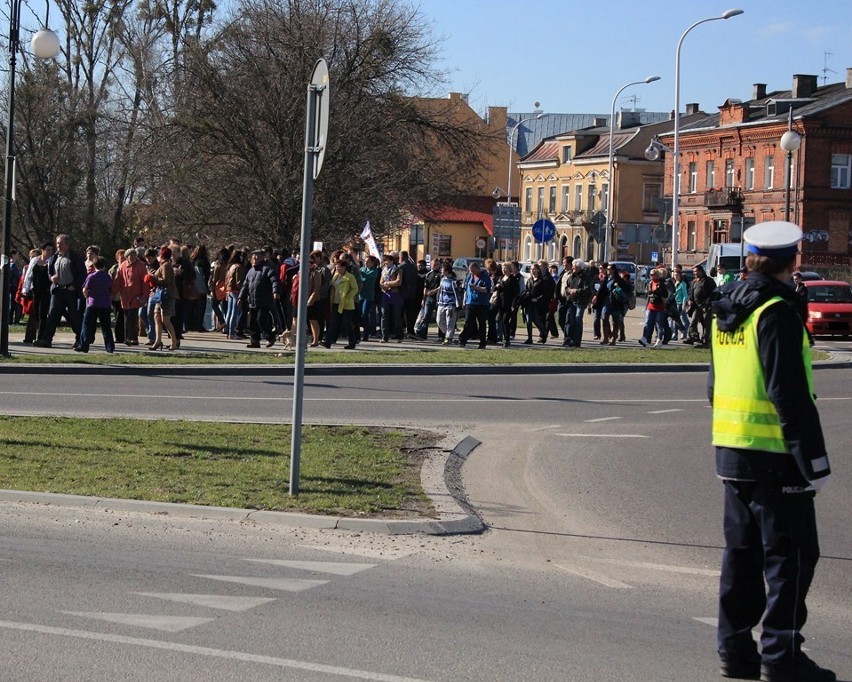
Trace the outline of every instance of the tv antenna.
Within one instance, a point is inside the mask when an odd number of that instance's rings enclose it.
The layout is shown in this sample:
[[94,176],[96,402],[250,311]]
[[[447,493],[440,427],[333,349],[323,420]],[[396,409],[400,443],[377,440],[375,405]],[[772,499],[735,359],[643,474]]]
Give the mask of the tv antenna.
[[836,74],[837,72],[833,70],[828,67],[829,58],[835,55],[829,51],[824,51],[824,66],[822,70],[823,72],[823,85],[827,84],[828,77],[828,73]]

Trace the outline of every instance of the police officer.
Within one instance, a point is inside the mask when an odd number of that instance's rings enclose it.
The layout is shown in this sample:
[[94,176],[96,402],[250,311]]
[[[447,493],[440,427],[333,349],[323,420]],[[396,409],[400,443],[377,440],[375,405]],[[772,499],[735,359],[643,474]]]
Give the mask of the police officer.
[[[757,224],[746,231],[748,279],[723,285],[719,300],[713,302],[712,359],[707,392],[713,407],[713,434],[717,473],[724,483],[724,527],[725,543],[720,582],[718,644],[722,676],[773,682],[832,682],[836,674],[813,663],[801,650],[801,631],[807,616],[805,601],[819,555],[814,498],[831,473],[814,396],[809,344],[789,282],[802,232],[798,226],[780,221]],[[750,633],[763,618],[760,656]]]

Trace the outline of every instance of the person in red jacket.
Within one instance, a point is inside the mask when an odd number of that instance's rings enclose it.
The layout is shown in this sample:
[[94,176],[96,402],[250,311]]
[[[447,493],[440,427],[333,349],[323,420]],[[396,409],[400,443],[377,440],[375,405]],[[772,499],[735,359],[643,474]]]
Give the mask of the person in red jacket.
[[139,309],[147,303],[149,288],[146,282],[147,268],[140,260],[135,249],[127,249],[124,253],[124,259],[118,266],[113,283],[113,296],[118,296],[124,315],[124,343],[129,346],[138,345],[138,329]]
[[640,344],[646,347],[650,345],[655,326],[657,330],[657,340],[654,346],[661,346],[664,339],[665,327],[667,316],[666,312],[669,292],[659,269],[653,269],[650,274],[650,280],[647,299],[645,324],[642,337],[638,340]]

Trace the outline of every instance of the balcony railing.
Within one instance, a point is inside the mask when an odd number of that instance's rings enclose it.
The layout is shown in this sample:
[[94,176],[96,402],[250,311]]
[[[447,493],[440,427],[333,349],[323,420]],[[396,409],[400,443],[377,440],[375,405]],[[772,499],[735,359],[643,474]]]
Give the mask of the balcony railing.
[[705,191],[704,196],[704,206],[708,208],[713,208],[730,210],[735,211],[741,210],[743,205],[743,196],[741,188],[730,188],[716,189]]

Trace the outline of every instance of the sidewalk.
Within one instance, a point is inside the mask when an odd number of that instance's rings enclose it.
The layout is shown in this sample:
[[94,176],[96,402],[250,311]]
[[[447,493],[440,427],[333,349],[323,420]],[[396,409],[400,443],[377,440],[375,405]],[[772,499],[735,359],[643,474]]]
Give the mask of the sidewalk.
[[[614,354],[613,360],[594,363],[576,363],[571,360],[572,349],[562,349],[563,337],[551,338],[544,344],[523,345],[527,330],[519,328],[511,349],[529,354],[528,362],[512,364],[478,363],[476,345],[473,341],[464,349],[456,345],[445,346],[437,342],[437,326],[431,324],[427,341],[406,339],[400,342],[379,343],[378,339],[360,343],[355,351],[343,351],[343,341],[328,349],[321,346],[308,349],[314,361],[305,368],[306,374],[395,375],[427,373],[434,375],[558,373],[564,374],[614,372],[670,372],[700,371],[707,366],[707,355],[696,350],[696,362],[670,363],[627,363]],[[173,374],[200,374],[225,370],[248,374],[266,373],[292,374],[295,351],[288,351],[278,342],[271,348],[246,348],[247,340],[229,340],[219,332],[187,332],[178,351],[151,351],[144,345],[132,347],[117,343],[115,355],[122,356],[123,364],[48,363],[0,362],[0,374],[23,373],[50,366],[51,371],[67,373],[105,373],[149,371],[159,366],[168,366]],[[81,356],[73,351],[74,335],[65,327],[54,336],[52,349],[22,344],[23,326],[15,325],[10,328],[9,349],[13,359],[17,356]],[[370,355],[378,353],[419,350],[445,350],[469,354],[470,364],[444,364],[408,362],[395,364],[370,361]],[[848,367],[852,361],[852,343],[828,339],[818,339],[816,349],[828,352],[832,358],[815,363],[815,367]],[[640,298],[636,309],[628,312],[626,319],[626,341],[618,343],[617,348],[640,348],[639,340],[644,326],[644,299]],[[281,364],[227,363],[226,355],[236,353],[246,356],[262,354],[281,358]],[[133,364],[129,357],[140,354],[163,357],[178,356],[190,361],[178,364],[162,363]],[[356,363],[315,363],[316,358],[332,352],[348,352],[364,360]],[[593,336],[593,318],[587,314],[584,318],[583,347],[607,351]],[[565,353],[565,362],[541,362],[537,356],[541,350],[559,350]],[[99,331],[89,353],[105,353]],[[669,345],[655,350],[663,353],[672,348],[692,348],[673,340]],[[194,354],[204,355],[195,364],[191,360]],[[488,346],[496,352],[503,350],[498,346]]]
[[[236,353],[257,354],[281,354],[294,355],[292,351],[285,351],[283,346],[278,342],[271,348],[250,349],[246,347],[248,340],[229,340],[220,332],[187,332],[179,350],[174,353],[184,356],[191,355],[193,351],[216,354]],[[41,348],[23,344],[23,325],[10,326],[9,345],[11,355],[78,355],[73,351],[74,335],[66,328],[62,328],[54,338],[52,348]],[[355,353],[362,353],[410,350],[420,348],[439,348],[468,353],[475,342],[471,341],[465,350],[456,345],[443,346],[437,342],[437,325],[431,324],[429,330],[429,338],[425,341],[406,339],[399,344],[393,339],[384,345],[376,338],[359,344]],[[644,321],[643,299],[640,298],[636,309],[628,313],[626,323],[627,340],[620,347],[638,347]],[[526,330],[519,327],[512,348],[534,352],[543,349],[560,348],[563,340],[561,330],[559,338],[549,338],[546,344],[523,345],[522,341],[526,339]],[[589,347],[600,347],[593,337],[593,318],[586,314],[584,321],[583,344]],[[153,353],[144,344],[145,339],[140,338],[140,346],[130,347],[123,344],[116,344],[116,354]],[[340,342],[328,350],[321,346],[309,350],[310,354],[342,351],[344,342]],[[102,336],[98,332],[89,352],[99,353],[104,351]],[[169,355],[171,351],[157,351],[158,354]],[[459,320],[457,327],[461,330],[463,320]]]

